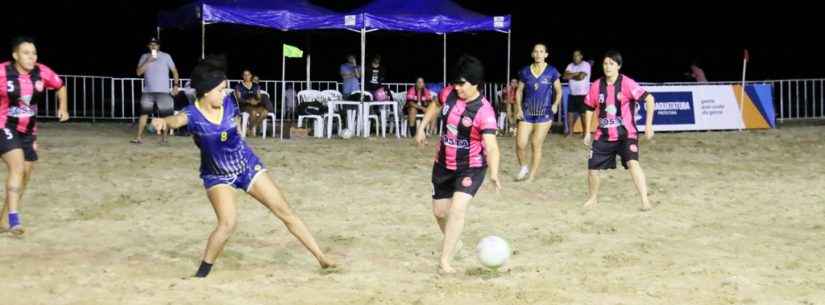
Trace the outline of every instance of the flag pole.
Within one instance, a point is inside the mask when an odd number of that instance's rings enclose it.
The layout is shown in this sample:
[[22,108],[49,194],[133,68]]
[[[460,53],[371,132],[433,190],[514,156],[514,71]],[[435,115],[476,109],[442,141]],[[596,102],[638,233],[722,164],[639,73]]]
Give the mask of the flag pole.
[[286,55],[284,51],[283,53],[283,46],[282,49],[282,76],[281,87],[282,91],[281,95],[282,99],[281,104],[282,105],[280,131],[280,137],[282,141],[284,137],[284,110],[286,101],[285,88],[285,62]]
[[744,51],[743,63],[742,78],[740,90],[740,97],[739,101],[740,117],[742,120],[742,124],[740,128],[740,132],[745,126],[745,121],[744,116],[743,105],[745,97],[746,75],[747,64],[749,59],[749,54],[747,48]]

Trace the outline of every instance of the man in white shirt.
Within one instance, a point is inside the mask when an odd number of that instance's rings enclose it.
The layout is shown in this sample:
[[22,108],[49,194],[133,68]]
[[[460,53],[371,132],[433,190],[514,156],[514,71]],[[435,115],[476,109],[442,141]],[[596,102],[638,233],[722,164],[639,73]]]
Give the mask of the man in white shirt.
[[581,50],[575,50],[573,54],[573,62],[567,66],[563,75],[564,79],[569,81],[570,95],[568,99],[567,118],[565,129],[567,138],[573,134],[575,122],[580,118],[583,134],[584,134],[585,127],[582,115],[585,111],[584,104],[584,100],[590,88],[591,66],[588,62],[583,61],[583,55]]

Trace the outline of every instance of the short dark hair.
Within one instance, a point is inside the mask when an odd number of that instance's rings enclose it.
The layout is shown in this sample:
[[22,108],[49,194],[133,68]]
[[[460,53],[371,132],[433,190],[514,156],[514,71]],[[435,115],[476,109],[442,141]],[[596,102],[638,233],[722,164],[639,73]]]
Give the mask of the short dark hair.
[[35,44],[35,40],[31,37],[25,36],[18,36],[13,39],[11,45],[12,51],[15,52],[18,50],[19,46],[25,43],[28,43]]
[[202,98],[205,94],[213,89],[226,79],[225,70],[226,72],[226,58],[222,55],[211,55],[200,61],[193,69],[191,73],[191,87],[195,89],[197,98]]
[[464,54],[459,58],[453,69],[453,79],[457,81],[463,78],[468,82],[474,85],[480,84],[484,78],[484,67],[480,60],[472,56]]
[[615,62],[620,66],[624,65],[623,64],[623,59],[621,54],[616,50],[610,50],[605,53],[604,58],[609,58]]

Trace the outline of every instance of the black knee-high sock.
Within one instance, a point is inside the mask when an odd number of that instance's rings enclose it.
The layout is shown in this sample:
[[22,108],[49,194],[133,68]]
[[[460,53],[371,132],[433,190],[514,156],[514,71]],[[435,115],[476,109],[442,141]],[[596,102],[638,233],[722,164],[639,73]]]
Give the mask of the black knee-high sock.
[[200,266],[195,276],[196,277],[206,277],[210,272],[213,265],[205,262],[206,261],[202,261]]
[[413,125],[408,127],[408,132],[410,137],[415,137],[416,135],[417,127]]

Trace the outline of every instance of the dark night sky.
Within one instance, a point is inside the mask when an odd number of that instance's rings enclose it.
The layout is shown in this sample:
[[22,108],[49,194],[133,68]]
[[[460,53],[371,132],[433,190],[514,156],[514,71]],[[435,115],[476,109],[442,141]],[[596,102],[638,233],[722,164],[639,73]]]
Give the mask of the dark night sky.
[[[765,79],[821,77],[825,67],[819,57],[818,34],[811,34],[818,27],[816,11],[788,2],[749,5],[750,12],[740,12],[737,7],[723,8],[716,2],[690,2],[664,1],[644,11],[639,7],[622,8],[614,2],[573,7],[585,1],[576,1],[563,5],[539,5],[540,1],[486,1],[494,4],[463,0],[456,2],[467,8],[491,15],[510,13],[513,17],[513,71],[530,62],[529,52],[534,42],[549,43],[551,55],[550,62],[561,69],[568,63],[573,48],[584,48],[587,58],[595,58],[611,47],[621,50],[625,57],[624,72],[641,81],[685,81],[683,74],[693,59],[699,59],[710,80],[735,80],[740,78],[743,47],[750,49],[749,79]],[[131,76],[148,38],[153,35],[157,11],[176,7],[189,1],[44,1],[38,14],[30,8],[8,7],[1,22],[0,41],[10,41],[13,36],[24,34],[36,37],[41,61],[63,74]],[[346,53],[358,53],[359,35],[348,31],[281,32],[276,30],[227,25],[209,25],[207,32],[207,53],[227,53],[231,70],[230,77],[236,77],[242,67],[252,67],[264,79],[280,79],[280,43],[285,42],[313,52],[313,80],[337,80],[337,68]],[[368,57],[380,52],[384,60],[390,81],[411,82],[415,76],[422,75],[434,82],[441,79],[441,38],[435,35],[378,31],[367,35]],[[506,66],[506,35],[498,33],[461,33],[448,36],[448,59],[454,59],[464,52],[476,55],[486,64],[488,81],[504,81]],[[171,53],[183,75],[187,76],[200,54],[200,28],[170,29],[162,31],[163,50]],[[369,1],[312,1],[340,12],[353,9]],[[287,65],[288,79],[305,78],[303,60],[292,60]],[[0,45],[0,58],[10,58],[8,42]]]

